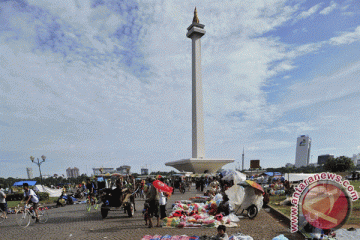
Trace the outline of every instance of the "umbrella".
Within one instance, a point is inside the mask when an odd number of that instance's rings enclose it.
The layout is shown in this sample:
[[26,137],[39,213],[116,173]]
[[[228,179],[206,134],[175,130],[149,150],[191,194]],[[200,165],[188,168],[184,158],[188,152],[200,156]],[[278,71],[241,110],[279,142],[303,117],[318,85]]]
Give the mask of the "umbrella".
[[173,189],[174,188],[170,187],[164,183],[159,180],[156,180],[153,182],[153,186],[159,190],[163,192],[167,192],[172,193]]
[[256,189],[260,190],[263,194],[264,192],[264,191],[262,187],[262,186],[255,182],[250,180],[246,180],[246,181],[242,183],[245,183]]

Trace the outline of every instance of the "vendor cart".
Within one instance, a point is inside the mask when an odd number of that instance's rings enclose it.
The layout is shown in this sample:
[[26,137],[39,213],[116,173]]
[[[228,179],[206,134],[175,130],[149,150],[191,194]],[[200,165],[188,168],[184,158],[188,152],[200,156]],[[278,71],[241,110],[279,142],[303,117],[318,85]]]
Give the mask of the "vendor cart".
[[247,216],[251,219],[255,218],[260,210],[263,204],[263,195],[264,191],[260,185],[250,180],[245,181],[237,184],[225,191],[229,198],[230,203],[233,207],[236,215],[240,215],[247,211]]
[[117,179],[122,179],[127,177],[117,173],[113,173],[115,174],[110,174],[98,176],[101,177],[105,184],[103,185],[106,187],[100,190],[100,196],[102,203],[101,208],[101,212],[102,218],[106,218],[109,211],[124,211],[130,217],[134,216],[135,208],[135,199],[134,195],[138,190],[134,190],[134,186],[124,186],[120,189],[114,185]]

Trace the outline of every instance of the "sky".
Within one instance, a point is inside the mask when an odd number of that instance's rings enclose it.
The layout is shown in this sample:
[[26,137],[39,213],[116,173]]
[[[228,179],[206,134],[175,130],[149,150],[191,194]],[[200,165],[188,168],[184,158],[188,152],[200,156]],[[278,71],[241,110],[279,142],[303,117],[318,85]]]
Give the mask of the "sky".
[[327,154],[350,157],[360,152],[360,59],[360,2],[355,0],[307,0],[181,1],[55,0],[0,0],[0,177],[26,177],[26,167],[32,167],[35,176],[40,175],[37,166],[30,161],[30,156],[46,155],[46,160],[41,166],[42,174],[65,174],[67,167],[78,167],[81,173],[91,174],[94,167],[117,167],[130,164],[132,172],[140,172],[141,167],[148,167],[152,171],[168,171],[176,169],[164,166],[167,161],[191,158],[191,39],[186,37],[187,27],[192,23],[194,8],[196,6],[200,23],[205,25],[206,34],[201,38],[202,72],[204,108],[205,149],[207,158],[229,158],[236,161],[223,167],[232,168],[240,166],[243,147],[245,151],[245,168],[249,168],[250,159],[259,159],[262,167],[280,167],[288,163],[295,163],[296,140],[299,135],[307,134],[312,138],[311,162],[315,164],[318,155]]

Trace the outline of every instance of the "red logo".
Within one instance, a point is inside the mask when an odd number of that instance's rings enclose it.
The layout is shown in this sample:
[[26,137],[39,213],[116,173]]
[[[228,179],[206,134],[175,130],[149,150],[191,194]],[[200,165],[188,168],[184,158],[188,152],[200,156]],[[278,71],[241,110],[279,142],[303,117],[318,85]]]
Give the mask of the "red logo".
[[304,196],[302,202],[302,211],[305,218],[308,223],[317,228],[322,229],[333,229],[342,226],[347,220],[350,215],[351,211],[351,205],[350,198],[345,190],[337,186],[333,183],[324,183],[321,181],[309,189]]

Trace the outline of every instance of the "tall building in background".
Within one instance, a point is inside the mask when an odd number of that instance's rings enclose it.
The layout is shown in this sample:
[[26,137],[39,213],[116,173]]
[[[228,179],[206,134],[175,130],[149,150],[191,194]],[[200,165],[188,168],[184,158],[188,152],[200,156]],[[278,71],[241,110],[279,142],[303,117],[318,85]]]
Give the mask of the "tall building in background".
[[334,155],[332,154],[327,154],[323,155],[319,155],[318,158],[318,165],[322,165],[325,164],[328,159],[334,158]]
[[149,175],[149,169],[147,168],[143,168],[145,167],[141,168],[141,175]]
[[131,169],[131,166],[125,165],[123,165],[118,168],[116,168],[116,170],[117,172],[125,175],[125,174],[129,174]]
[[102,167],[98,168],[93,168],[93,171],[94,175],[104,174],[108,173],[112,174],[110,173],[114,173],[117,171],[113,168],[109,168]]
[[76,178],[80,176],[79,171],[79,169],[75,167],[74,168],[70,168],[66,169],[67,178]]
[[33,179],[33,172],[32,168],[26,168],[28,179]]
[[308,166],[309,164],[310,153],[311,145],[311,138],[307,135],[302,135],[297,138],[296,155],[295,163],[295,167]]
[[355,166],[360,165],[360,153],[356,154],[353,154],[352,160],[353,160]]

